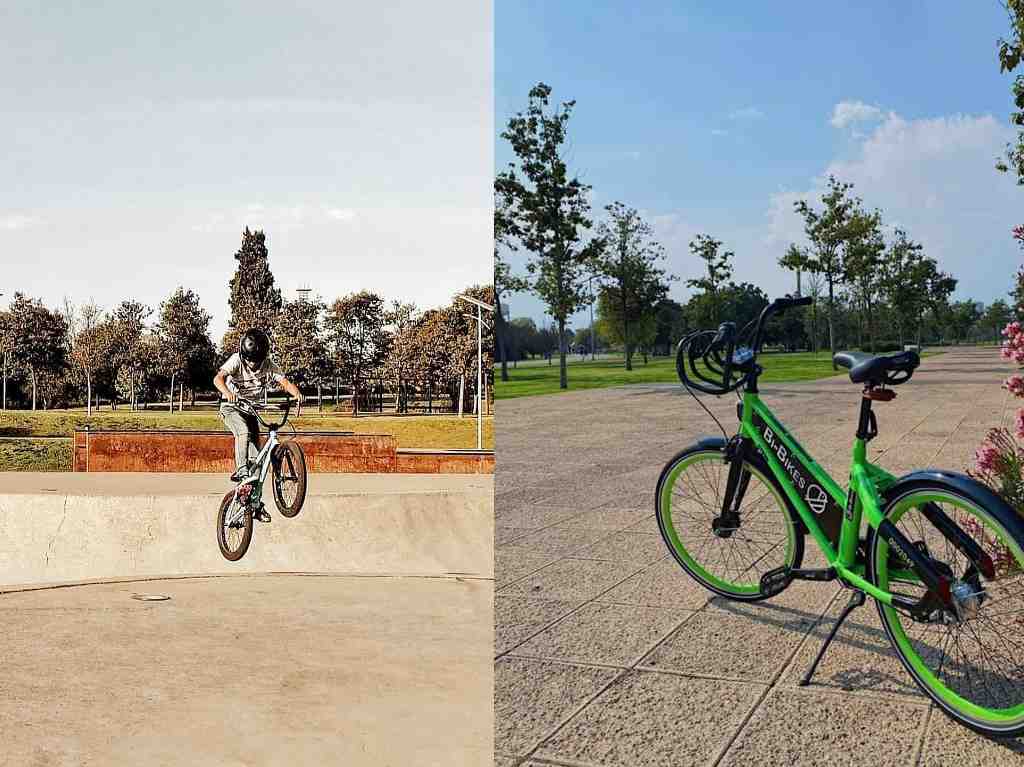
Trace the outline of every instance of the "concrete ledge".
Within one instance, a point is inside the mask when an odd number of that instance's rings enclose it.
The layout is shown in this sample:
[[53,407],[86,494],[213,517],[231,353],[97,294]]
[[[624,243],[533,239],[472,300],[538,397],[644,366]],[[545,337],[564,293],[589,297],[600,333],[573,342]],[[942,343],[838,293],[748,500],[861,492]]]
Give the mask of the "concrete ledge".
[[256,526],[249,553],[238,564],[224,561],[217,548],[215,522],[220,498],[230,485],[223,476],[150,474],[146,475],[97,474],[58,475],[0,473],[0,586],[51,584],[105,579],[207,574],[292,572],[423,576],[461,574],[493,578],[493,491],[490,477],[365,475],[312,480],[305,507],[294,520],[281,517],[269,497],[265,498],[274,521]]
[[[226,432],[189,430],[76,430],[74,437],[73,468],[74,472],[170,472],[231,473],[233,469],[233,436]],[[302,446],[306,455],[308,470],[313,473],[494,473],[494,451],[398,449],[395,436],[358,434],[334,431],[314,431],[284,435]]]

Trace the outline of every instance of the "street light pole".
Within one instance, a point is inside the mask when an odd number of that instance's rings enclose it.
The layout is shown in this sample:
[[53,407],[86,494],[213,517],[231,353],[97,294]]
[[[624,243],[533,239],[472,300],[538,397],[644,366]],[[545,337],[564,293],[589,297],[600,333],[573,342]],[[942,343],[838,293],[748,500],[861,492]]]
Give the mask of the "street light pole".
[[588,277],[590,293],[590,324],[591,360],[595,361],[595,337],[593,313],[594,297],[592,283],[593,279],[593,275]]
[[494,311],[495,307],[468,296],[458,294],[457,298],[476,306],[477,310],[476,316],[470,315],[464,316],[476,320],[477,324],[478,356],[477,354],[478,370],[476,399],[477,419],[477,449],[482,451],[482,412],[483,390],[482,355],[482,328],[485,322],[482,315],[483,310]]

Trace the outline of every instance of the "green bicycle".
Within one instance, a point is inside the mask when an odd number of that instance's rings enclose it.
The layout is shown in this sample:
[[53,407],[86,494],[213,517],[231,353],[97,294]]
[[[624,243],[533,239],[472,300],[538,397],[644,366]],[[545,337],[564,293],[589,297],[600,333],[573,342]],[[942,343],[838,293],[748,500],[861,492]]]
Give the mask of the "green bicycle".
[[[676,364],[680,379],[689,390],[718,395],[737,392],[738,433],[727,438],[704,438],[669,460],[657,484],[656,510],[660,533],[676,561],[699,583],[725,598],[752,602],[778,595],[795,580],[839,581],[853,593],[800,684],[807,684],[844,619],[869,596],[876,601],[882,625],[899,659],[920,688],[952,719],[989,736],[1011,737],[1024,733],[1024,521],[1000,496],[970,477],[950,471],[926,469],[897,478],[868,461],[866,444],[879,433],[872,404],[894,399],[893,386],[909,381],[920,361],[913,350],[886,356],[841,351],[833,357],[863,389],[857,431],[854,439],[848,489],[843,489],[801,446],[758,397],[758,355],[767,318],[788,308],[810,304],[810,298],[781,298],[771,303],[739,333],[733,323],[723,323],[718,330],[692,333],[679,343]],[[806,535],[820,547],[829,566],[822,569],[802,569]]]

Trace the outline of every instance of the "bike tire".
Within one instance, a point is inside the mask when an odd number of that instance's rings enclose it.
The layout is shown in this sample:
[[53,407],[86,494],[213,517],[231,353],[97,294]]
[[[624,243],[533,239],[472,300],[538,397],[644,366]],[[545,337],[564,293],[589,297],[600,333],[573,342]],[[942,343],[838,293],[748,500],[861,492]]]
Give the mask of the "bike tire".
[[[273,480],[272,480],[274,500],[279,512],[285,517],[291,518],[297,515],[303,507],[307,488],[307,470],[304,452],[296,442],[283,442],[275,448],[272,457]],[[284,482],[294,485],[294,497],[290,500],[284,496]]]
[[[914,543],[923,542],[929,556],[951,568],[954,579],[969,572],[969,561],[920,512],[912,513],[926,504],[935,504],[991,556],[999,552],[1002,564],[992,581],[978,573],[970,588],[986,595],[976,616],[956,624],[918,620],[877,600],[877,607],[883,628],[898,658],[918,686],[949,718],[985,736],[1003,738],[1024,735],[1024,668],[1018,660],[1024,657],[1024,642],[1016,641],[1024,622],[1024,537],[1020,523],[985,506],[987,488],[982,493],[972,492],[969,484],[932,479],[899,484],[887,493],[883,515]],[[879,588],[919,599],[928,590],[908,577],[900,579],[896,551],[891,552],[888,543],[872,529],[867,540],[868,577]],[[998,678],[1008,663],[1017,672],[1008,680]],[[971,647],[979,647],[982,663],[967,652]],[[992,664],[984,663],[987,646],[992,645]],[[1019,611],[1022,618],[1009,617]]]
[[[661,536],[676,561],[690,576],[714,593],[734,601],[756,602],[770,597],[760,590],[760,577],[765,572],[780,566],[799,568],[802,563],[804,551],[804,537],[798,516],[787,501],[783,490],[768,468],[761,463],[745,461],[745,468],[751,472],[751,481],[757,480],[756,500],[769,500],[769,505],[779,513],[779,518],[763,520],[757,532],[771,539],[762,543],[769,547],[744,569],[739,565],[733,566],[740,571],[734,579],[725,573],[711,571],[709,562],[701,562],[709,547],[721,551],[731,543],[743,543],[722,556],[719,565],[732,564],[738,561],[736,557],[759,553],[757,549],[751,549],[750,526],[745,538],[722,538],[713,533],[710,526],[713,515],[719,510],[715,508],[717,494],[708,501],[697,500],[702,509],[690,517],[696,529],[695,535],[680,532],[672,507],[677,498],[680,480],[690,471],[697,480],[709,478],[700,464],[707,464],[728,473],[724,440],[705,440],[682,451],[667,463],[658,480],[656,496],[656,515]],[[783,554],[768,561],[764,558],[784,540]],[[780,536],[771,531],[777,523]],[[744,504],[752,499],[749,495],[744,498]],[[740,580],[748,572],[749,578]],[[754,513],[766,513],[764,509]]]
[[229,561],[238,561],[246,554],[252,539],[253,529],[253,519],[251,510],[247,506],[243,507],[242,528],[232,528],[240,530],[240,538],[236,541],[229,541],[225,529],[225,523],[228,512],[231,508],[235,497],[235,491],[231,490],[225,495],[220,505],[217,517],[217,538],[220,551],[223,557]]

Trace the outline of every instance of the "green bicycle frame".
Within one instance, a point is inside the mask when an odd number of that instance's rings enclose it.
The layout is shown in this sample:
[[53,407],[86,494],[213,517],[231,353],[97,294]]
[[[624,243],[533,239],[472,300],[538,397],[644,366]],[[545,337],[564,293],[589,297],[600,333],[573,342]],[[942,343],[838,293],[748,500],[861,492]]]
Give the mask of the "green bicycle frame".
[[[863,518],[876,531],[883,520],[881,493],[897,478],[867,460],[866,439],[856,437],[853,446],[848,490],[844,490],[806,451],[775,417],[756,392],[748,390],[743,394],[740,434],[752,443],[765,460],[806,527],[824,553],[830,566],[841,580],[888,605],[893,604],[893,594],[875,587],[865,576],[865,563],[858,558],[858,546]],[[807,500],[807,489],[802,493],[796,482],[805,478],[800,472],[794,480],[794,466],[798,463],[810,476],[810,483],[823,490],[836,506],[843,511],[838,541],[834,543],[823,529]],[[907,571],[900,578],[918,580],[917,576]]]

